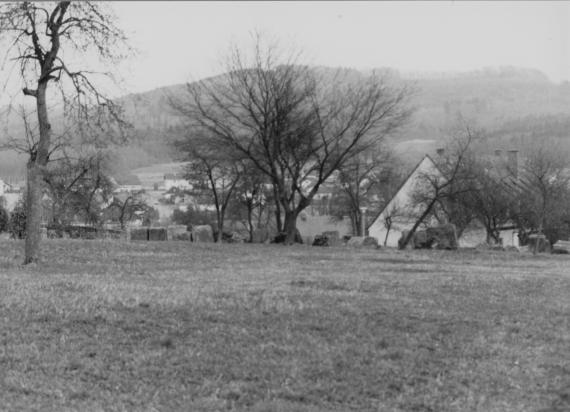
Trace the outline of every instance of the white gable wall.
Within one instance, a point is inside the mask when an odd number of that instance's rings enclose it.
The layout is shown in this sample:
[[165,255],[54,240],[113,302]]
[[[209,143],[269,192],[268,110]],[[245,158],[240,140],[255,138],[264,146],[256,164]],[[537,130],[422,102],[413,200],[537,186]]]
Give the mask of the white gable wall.
[[375,220],[368,228],[369,236],[376,237],[380,245],[383,245],[386,238],[387,230],[385,226],[385,219],[395,208],[399,210],[400,215],[404,214],[405,216],[399,216],[393,219],[386,245],[390,247],[397,247],[402,231],[411,229],[415,222],[418,214],[422,212],[421,208],[416,207],[415,210],[412,206],[412,196],[418,185],[423,182],[421,176],[430,175],[443,177],[434,163],[429,156],[425,156],[417,166],[396,194],[390,201]]

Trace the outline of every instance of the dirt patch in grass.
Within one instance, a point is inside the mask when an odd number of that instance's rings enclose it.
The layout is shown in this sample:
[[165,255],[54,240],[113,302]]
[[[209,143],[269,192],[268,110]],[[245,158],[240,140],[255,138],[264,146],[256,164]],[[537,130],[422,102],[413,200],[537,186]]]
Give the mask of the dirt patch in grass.
[[23,268],[15,261],[23,245],[18,242],[2,242],[0,261],[7,265],[0,273],[0,403],[5,410],[97,410],[288,411],[311,412],[336,411],[570,411],[570,278],[567,258],[514,255],[507,264],[498,257],[469,252],[422,252],[327,250],[299,247],[236,245],[194,245],[182,242],[130,243],[115,242],[45,241],[44,265]]

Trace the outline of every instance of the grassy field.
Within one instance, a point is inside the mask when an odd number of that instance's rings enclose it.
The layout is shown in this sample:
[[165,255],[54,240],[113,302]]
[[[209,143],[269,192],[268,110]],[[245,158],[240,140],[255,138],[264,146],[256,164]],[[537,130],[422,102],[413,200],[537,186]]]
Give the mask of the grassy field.
[[410,252],[254,245],[216,245],[182,243],[128,243],[117,241],[52,241],[44,242],[44,265],[22,268],[22,242],[0,241],[0,410],[83,411],[252,411],[256,412],[397,411],[570,411],[570,258],[563,256],[471,251],[447,252]]

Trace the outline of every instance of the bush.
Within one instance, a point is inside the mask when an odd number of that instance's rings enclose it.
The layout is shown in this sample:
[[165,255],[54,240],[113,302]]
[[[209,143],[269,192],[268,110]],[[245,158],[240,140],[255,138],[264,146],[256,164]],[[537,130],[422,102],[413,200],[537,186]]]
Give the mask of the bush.
[[9,226],[10,216],[6,209],[4,207],[0,206],[0,233],[8,231]]
[[190,231],[192,226],[201,225],[210,225],[216,228],[216,220],[215,213],[208,211],[200,211],[189,207],[187,211],[183,211],[178,209],[174,210],[173,214],[171,219],[174,223],[187,226]]
[[25,206],[24,202],[19,202],[14,209],[10,215],[8,230],[13,238],[22,239],[26,237],[26,213]]

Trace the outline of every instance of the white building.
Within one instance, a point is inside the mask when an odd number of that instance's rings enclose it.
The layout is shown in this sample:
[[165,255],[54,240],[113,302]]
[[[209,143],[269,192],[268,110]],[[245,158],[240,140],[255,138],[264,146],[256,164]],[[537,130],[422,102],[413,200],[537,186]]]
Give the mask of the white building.
[[184,189],[192,189],[192,186],[188,180],[184,179],[181,175],[171,173],[164,175],[164,180],[163,184],[164,190],[168,191],[173,188]]
[[[379,244],[383,246],[386,239],[386,246],[393,247],[397,247],[398,243],[403,231],[410,230],[416,221],[416,217],[422,212],[418,210],[422,206],[414,206],[412,196],[418,185],[425,184],[425,176],[444,179],[443,175],[430,156],[426,155],[413,170],[393,197],[374,220],[368,229],[369,236],[377,238]],[[387,221],[391,221],[390,229],[387,228]]]

